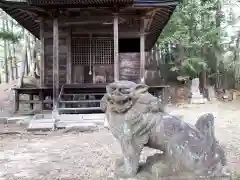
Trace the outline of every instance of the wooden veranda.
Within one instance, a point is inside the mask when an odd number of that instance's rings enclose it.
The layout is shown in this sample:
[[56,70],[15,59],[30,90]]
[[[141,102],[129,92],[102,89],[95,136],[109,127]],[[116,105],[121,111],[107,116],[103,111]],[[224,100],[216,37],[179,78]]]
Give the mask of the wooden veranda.
[[[105,93],[105,85],[110,82],[124,79],[139,82],[145,82],[145,69],[146,59],[152,50],[157,39],[162,30],[168,21],[177,4],[177,0],[85,0],[27,0],[23,2],[19,2],[0,0],[0,7],[20,24],[29,31],[41,41],[41,53],[40,88],[32,88],[32,93],[30,88],[16,88],[16,103],[15,110],[18,110],[19,104],[19,93],[31,94],[28,103],[40,103],[43,105],[51,102],[55,108],[66,110],[65,107],[74,108],[79,108],[68,104],[80,103],[79,96],[76,100],[60,97],[68,94],[84,94],[88,96],[88,99],[81,99],[81,103],[88,102],[92,102],[97,103],[101,97],[93,94]],[[167,87],[162,83],[157,82],[150,87],[150,91],[156,92],[160,88]],[[40,101],[33,100],[32,95],[39,96]],[[51,100],[46,100],[46,96],[52,97]],[[94,100],[90,100],[90,95],[94,96]],[[91,109],[88,106],[81,109]],[[99,106],[95,105],[95,109]]]

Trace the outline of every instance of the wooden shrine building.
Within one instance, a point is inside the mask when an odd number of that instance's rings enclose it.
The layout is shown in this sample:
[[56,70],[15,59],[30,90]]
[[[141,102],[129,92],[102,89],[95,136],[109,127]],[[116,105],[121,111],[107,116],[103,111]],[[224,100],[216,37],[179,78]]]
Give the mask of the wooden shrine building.
[[[124,79],[139,82],[144,82],[145,76],[145,64],[147,56],[146,53],[151,51],[162,30],[168,21],[177,4],[177,0],[30,0],[20,1],[0,0],[0,7],[9,15],[41,41],[40,88],[36,89],[20,88],[16,89],[17,98],[19,102],[18,93],[25,93],[33,95],[39,95],[42,105],[45,103],[51,103],[61,111],[66,112],[71,110],[75,112],[78,110],[82,112],[85,110],[99,111],[99,100],[105,91],[105,87],[107,83]],[[32,104],[37,102],[31,98],[28,103]],[[52,97],[51,101],[47,102],[46,96]],[[16,105],[17,110],[20,105]]]

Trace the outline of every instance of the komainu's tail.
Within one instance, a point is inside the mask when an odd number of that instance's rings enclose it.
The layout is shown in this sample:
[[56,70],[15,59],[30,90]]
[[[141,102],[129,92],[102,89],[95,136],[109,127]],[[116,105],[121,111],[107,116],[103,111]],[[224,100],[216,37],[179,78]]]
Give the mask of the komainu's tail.
[[226,161],[226,156],[223,148],[217,140],[216,141],[214,130],[214,118],[213,114],[209,113],[208,113],[199,117],[199,118],[196,123],[196,127],[205,137],[207,142],[205,142],[209,145],[210,151],[215,162],[219,161],[222,167],[221,172],[218,172],[221,174],[225,176],[227,172],[223,172],[225,171]]
[[214,118],[213,114],[209,113],[207,113],[205,114],[201,116],[200,116],[195,125],[195,126],[207,139],[209,141],[213,144],[216,142],[215,138],[214,127]]

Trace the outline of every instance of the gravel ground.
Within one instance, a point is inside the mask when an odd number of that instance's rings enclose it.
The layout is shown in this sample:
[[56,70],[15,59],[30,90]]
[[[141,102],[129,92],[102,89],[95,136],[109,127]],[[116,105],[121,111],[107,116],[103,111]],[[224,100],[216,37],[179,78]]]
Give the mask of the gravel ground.
[[[66,178],[74,179],[75,177],[82,180],[104,180],[113,172],[115,159],[120,157],[121,153],[119,145],[113,138],[110,132],[104,129],[102,129],[97,132],[87,133],[70,133],[54,132],[47,135],[31,135],[27,134],[19,135],[4,135],[0,136],[0,179],[29,179],[47,179]],[[213,112],[216,117],[215,126],[216,136],[226,148],[226,153],[228,158],[229,166],[232,170],[240,170],[240,110],[240,100],[228,103],[224,103],[216,102],[211,104],[199,105],[187,105],[187,107],[170,109],[177,114],[183,115],[185,120],[191,123],[195,123],[196,119],[201,113],[208,112]],[[142,156],[143,161],[146,157],[146,156],[154,153],[155,151],[149,149],[145,149]]]

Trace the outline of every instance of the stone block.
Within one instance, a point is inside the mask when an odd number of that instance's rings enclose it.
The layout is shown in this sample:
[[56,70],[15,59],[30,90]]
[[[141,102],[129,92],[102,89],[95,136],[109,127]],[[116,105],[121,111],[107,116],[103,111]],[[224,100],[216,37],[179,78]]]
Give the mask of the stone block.
[[29,131],[45,131],[54,130],[55,126],[55,121],[52,119],[34,119],[32,120],[31,120],[27,129]]
[[98,129],[96,124],[94,123],[71,123],[73,124],[68,124],[67,123],[66,128],[64,132],[73,132],[71,131],[77,132],[81,132],[92,131],[96,131]]
[[28,121],[33,117],[31,116],[19,116],[17,117],[11,117],[7,118],[7,123],[10,124],[15,124],[19,122],[20,121]]

